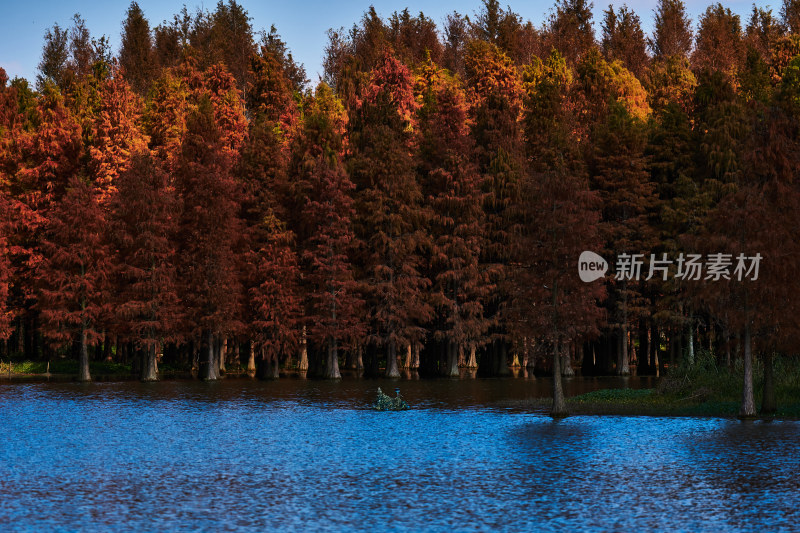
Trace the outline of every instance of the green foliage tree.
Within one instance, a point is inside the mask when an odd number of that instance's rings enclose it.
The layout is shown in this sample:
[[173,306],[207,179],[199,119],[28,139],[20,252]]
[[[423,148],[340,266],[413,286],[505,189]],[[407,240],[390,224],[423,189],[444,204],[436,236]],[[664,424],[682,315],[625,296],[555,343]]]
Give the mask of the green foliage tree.
[[651,51],[656,59],[665,59],[675,55],[688,57],[692,48],[692,37],[691,22],[686,13],[685,3],[681,0],[659,0],[655,13],[654,28],[653,34],[649,44]]
[[143,95],[147,90],[156,76],[155,70],[156,66],[153,48],[153,41],[149,23],[137,2],[132,1],[126,13],[126,18],[123,23],[119,55],[119,63],[128,82],[136,93]]
[[601,43],[602,51],[609,61],[618,60],[639,79],[641,79],[649,62],[649,58],[647,54],[647,46],[639,17],[624,4],[619,10],[615,11],[611,5],[604,13],[604,18],[602,28],[603,32]]

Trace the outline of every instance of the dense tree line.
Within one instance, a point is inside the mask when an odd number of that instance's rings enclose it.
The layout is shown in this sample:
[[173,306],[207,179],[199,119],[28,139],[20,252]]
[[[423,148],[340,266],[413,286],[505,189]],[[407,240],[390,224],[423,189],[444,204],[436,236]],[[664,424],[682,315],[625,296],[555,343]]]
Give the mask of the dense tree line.
[[[105,38],[93,39],[79,15],[68,30],[56,25],[47,31],[35,90],[23,79],[9,80],[0,68],[0,334],[5,352],[31,358],[76,357],[81,379],[88,380],[90,358],[131,362],[144,380],[156,380],[158,361],[193,366],[204,379],[216,379],[231,363],[276,378],[284,365],[337,379],[341,366],[396,377],[404,367],[429,375],[458,376],[459,367],[476,367],[482,376],[504,375],[512,363],[553,372],[557,392],[553,413],[564,411],[559,378],[580,363],[583,374],[653,373],[708,349],[729,366],[741,360],[745,373],[742,415],[754,415],[752,358],[769,366],[774,353],[795,354],[800,331],[797,317],[800,209],[798,122],[800,115],[800,7],[786,0],[779,16],[756,6],[746,22],[719,3],[708,7],[693,29],[681,0],[659,0],[650,37],[630,8],[609,6],[596,36],[590,2],[559,0],[540,28],[490,0],[472,17],[453,12],[439,29],[427,16],[403,11],[383,20],[371,7],[351,29],[330,30],[322,79],[313,89],[274,27],[257,35],[245,10],[232,0],[209,11],[183,12],[153,28],[134,1],[122,26],[121,48],[114,58]],[[583,250],[596,251],[609,260],[642,253],[642,277],[612,275],[590,284],[579,281],[576,261]],[[729,254],[727,275],[686,279],[683,262],[666,267],[654,259]],[[758,279],[738,280],[738,255],[761,258]],[[775,409],[767,394],[763,410]]]

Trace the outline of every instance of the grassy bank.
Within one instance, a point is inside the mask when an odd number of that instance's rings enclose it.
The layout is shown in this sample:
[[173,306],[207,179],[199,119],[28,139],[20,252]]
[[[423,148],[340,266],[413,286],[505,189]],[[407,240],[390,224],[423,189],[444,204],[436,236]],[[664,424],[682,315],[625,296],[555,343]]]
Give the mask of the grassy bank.
[[[694,364],[687,364],[671,369],[655,389],[609,389],[599,390],[566,399],[570,414],[690,416],[736,416],[739,411],[743,378],[741,363],[729,368],[717,364],[714,358],[707,353],[700,353]],[[800,418],[800,358],[776,357],[774,362],[775,389],[777,410],[774,416],[781,418]],[[761,405],[763,389],[763,366],[757,360],[754,365],[754,393],[757,408]],[[528,402],[528,407],[545,408],[551,404],[551,399],[537,398]]]
[[[18,376],[23,375],[36,375],[49,373],[52,374],[78,375],[78,362],[73,360],[65,360],[41,361],[10,361],[0,362],[0,376],[6,376],[9,374]],[[90,364],[90,371],[92,374],[113,375],[123,376],[131,373],[131,366],[110,362],[96,362],[92,361]]]
[[[79,366],[77,361],[68,359],[56,359],[49,362],[45,361],[0,361],[0,379],[34,379],[47,377],[66,380],[75,378],[79,372]],[[108,380],[126,380],[139,378],[131,365],[107,361],[89,361],[90,373],[93,379]],[[183,377],[191,376],[191,368],[180,368],[160,363],[159,368],[159,374],[162,378]]]

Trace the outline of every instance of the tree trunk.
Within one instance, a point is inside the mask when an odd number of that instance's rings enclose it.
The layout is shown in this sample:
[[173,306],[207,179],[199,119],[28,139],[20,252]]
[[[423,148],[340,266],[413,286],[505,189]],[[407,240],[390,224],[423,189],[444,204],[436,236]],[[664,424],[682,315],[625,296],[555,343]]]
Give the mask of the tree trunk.
[[526,367],[531,370],[535,369],[536,365],[536,354],[534,342],[532,339],[525,339],[526,362]]
[[228,340],[226,336],[225,338],[221,340],[220,348],[219,353],[219,368],[220,374],[224,374],[226,371],[226,358],[228,350]]
[[731,357],[731,338],[726,325],[724,332],[726,351],[726,366],[730,369],[732,364]]
[[84,325],[81,330],[80,340],[79,363],[79,374],[78,381],[87,382],[91,381],[88,352],[86,327]]
[[270,380],[279,379],[280,375],[280,358],[277,354],[272,356],[271,358],[267,358],[265,349],[262,345],[259,350],[260,353],[258,358],[257,365],[256,378],[263,380]]
[[112,360],[112,339],[110,335],[106,332],[103,345],[103,355],[102,357],[104,361],[108,361]]
[[628,331],[627,322],[624,322],[620,328],[620,335],[618,343],[618,359],[617,374],[621,376],[626,376],[630,375],[628,344]]
[[419,369],[420,365],[420,347],[418,344],[414,344],[411,349],[412,351],[412,358],[411,369]]
[[776,403],[774,381],[773,354],[769,349],[764,354],[764,371],[761,415],[770,415],[776,413]]
[[142,348],[129,347],[128,343],[124,343],[124,352],[126,361],[130,356],[131,362],[131,375],[140,377],[143,371],[144,359],[144,354]]
[[352,370],[355,370],[357,367],[357,349],[351,349],[346,352],[345,361],[345,368]]
[[294,366],[294,354],[290,351],[288,351],[285,359],[283,362],[282,367],[287,370],[291,370]]
[[252,341],[247,341],[245,345],[245,352],[247,356],[247,363],[246,370],[248,374],[252,374],[256,372],[255,352],[252,345]]
[[255,354],[257,351],[256,362],[256,368],[255,377],[260,380],[264,380],[271,379],[271,367],[270,362],[265,359],[265,351],[263,345],[259,345],[258,348],[253,350]]
[[562,351],[563,355],[562,364],[562,375],[568,377],[574,377],[575,373],[571,363],[570,346],[566,345]]
[[[193,340],[191,344],[191,350],[192,364],[191,369],[193,373],[196,371],[199,377],[200,367],[200,353],[202,342],[202,336],[200,340],[201,341]],[[123,350],[124,348],[124,342],[123,344]]]
[[708,328],[708,334],[707,332],[708,340],[708,351],[711,353],[716,353],[715,346],[715,329],[714,324],[710,324]]
[[652,325],[649,329],[649,366],[652,372],[657,376],[659,371],[658,353],[660,349],[660,340],[659,330],[656,325]]
[[561,361],[562,357],[558,340],[555,340],[554,344],[552,361],[553,359],[553,403],[551,413],[552,418],[561,418],[568,415],[563,394],[561,371]]
[[273,357],[272,366],[272,370],[271,377],[274,379],[279,379],[280,377],[280,358],[277,354]]
[[141,371],[141,381],[148,382],[157,381],[158,379],[156,364],[156,348],[155,343],[146,347],[143,351],[143,358],[144,358]]
[[693,326],[690,322],[688,329],[688,342],[687,359],[690,366],[694,364],[695,357],[694,356],[694,330]]
[[218,377],[221,375],[220,370],[220,361],[222,342],[221,338],[215,335],[214,338],[214,363],[217,376]]
[[673,368],[675,364],[677,348],[677,334],[671,331],[669,334],[669,340],[668,338],[669,346],[669,364],[670,368]]
[[405,369],[409,369],[412,368],[412,348],[410,343],[407,347],[406,354],[402,367]]
[[[299,361],[298,366],[298,370],[303,371],[307,371],[309,366],[308,357],[307,347],[306,326],[303,326]],[[338,362],[337,360],[336,367],[336,378],[340,377],[339,375]],[[330,361],[330,346],[329,351],[328,358]],[[328,371],[326,367],[326,374],[328,374]]]
[[523,337],[522,350],[522,356],[521,367],[527,368],[529,364],[529,354],[527,337]]
[[386,367],[385,376],[389,378],[399,378],[400,376],[398,368],[397,361],[396,345],[395,341],[390,341],[387,350],[387,362]]
[[460,375],[458,365],[458,345],[451,341],[447,341],[447,366],[445,370],[445,375],[448,377],[459,377]]
[[[339,379],[341,378],[338,361],[338,352],[337,345],[335,340],[330,340],[328,343],[327,356],[324,374],[324,377],[328,379]],[[307,356],[306,358],[306,369],[307,367]]]
[[363,346],[359,345],[357,349],[356,368],[357,371],[363,371],[364,369],[363,354]]
[[208,330],[205,335],[206,339],[205,346],[203,346],[205,353],[205,359],[200,365],[200,377],[205,381],[213,381],[219,379],[218,368],[218,364],[216,360],[215,338],[211,330]]
[[[647,372],[649,368],[649,346],[651,341],[648,327],[644,320],[639,320],[636,330],[636,334],[639,341],[639,347],[637,351],[635,348],[635,343],[632,343],[633,350],[635,350],[636,374],[640,375]],[[630,366],[633,366],[632,361]]]
[[474,369],[478,367],[476,356],[476,347],[474,344],[470,344],[470,354],[466,364],[466,367],[470,369]]
[[16,349],[18,354],[24,356],[25,345],[24,341],[25,337],[25,327],[23,318],[20,314],[17,321],[18,322],[17,329],[17,345]]
[[746,321],[744,329],[744,358],[743,362],[744,374],[742,400],[739,416],[742,418],[754,417],[756,413],[754,402],[753,385],[753,376],[750,329],[750,325]]

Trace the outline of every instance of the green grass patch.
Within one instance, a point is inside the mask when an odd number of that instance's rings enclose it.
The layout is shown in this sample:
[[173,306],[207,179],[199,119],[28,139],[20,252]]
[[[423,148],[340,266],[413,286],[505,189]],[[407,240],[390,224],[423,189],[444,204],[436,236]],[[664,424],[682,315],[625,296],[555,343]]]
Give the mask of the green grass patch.
[[594,391],[570,398],[570,402],[581,403],[609,402],[618,403],[625,403],[640,402],[644,398],[648,398],[654,394],[654,389],[603,389]]
[[[734,416],[738,414],[741,400],[743,377],[741,360],[732,368],[717,364],[716,357],[705,351],[699,351],[693,364],[685,364],[672,368],[660,381],[656,389],[609,389],[599,390],[566,399],[570,411],[576,414],[621,414],[644,415],[713,416]],[[777,409],[776,416],[787,418],[800,418],[800,358],[774,357],[774,373]],[[763,386],[763,365],[757,359],[754,363],[754,393],[756,406],[761,406]]]
[[[0,375],[7,374],[17,375],[34,374],[45,374],[48,370],[48,361],[27,361],[9,362],[4,362],[0,363]],[[92,361],[90,364],[90,373],[94,375],[126,375],[131,373],[131,366],[112,362],[102,361],[96,362]],[[52,374],[78,374],[79,365],[77,361],[71,360],[58,360],[49,361],[49,372]]]

